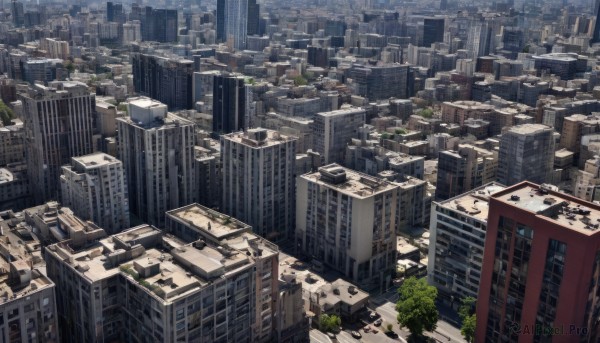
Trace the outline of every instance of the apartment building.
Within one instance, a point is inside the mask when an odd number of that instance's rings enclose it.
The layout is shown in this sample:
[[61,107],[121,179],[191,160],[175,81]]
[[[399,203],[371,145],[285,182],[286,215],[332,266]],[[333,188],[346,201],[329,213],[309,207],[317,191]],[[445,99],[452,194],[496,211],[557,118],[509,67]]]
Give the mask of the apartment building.
[[364,109],[351,107],[328,112],[321,112],[316,114],[313,124],[314,126],[313,134],[314,142],[314,150],[321,154],[326,164],[343,162],[347,144],[351,141],[351,139],[357,136],[358,130],[365,123],[366,117],[366,113]]
[[375,287],[379,286],[385,276],[390,274],[395,266],[396,244],[396,216],[398,196],[398,186],[383,179],[356,172],[335,164],[331,164],[320,168],[317,172],[302,175],[297,180],[296,225],[296,246],[299,251],[321,262],[325,265],[340,272],[355,283]]
[[129,228],[129,204],[127,188],[122,162],[112,156],[102,153],[96,153],[88,155],[73,157],[70,165],[62,166],[63,174],[60,179],[63,205],[71,208],[76,215],[85,220],[91,220],[110,234],[117,233],[124,229]]

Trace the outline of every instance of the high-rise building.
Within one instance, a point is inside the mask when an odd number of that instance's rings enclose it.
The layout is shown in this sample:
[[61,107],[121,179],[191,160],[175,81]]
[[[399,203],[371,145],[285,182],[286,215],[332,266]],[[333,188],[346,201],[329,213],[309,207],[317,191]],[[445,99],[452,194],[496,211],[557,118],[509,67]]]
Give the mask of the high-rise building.
[[246,48],[247,42],[247,36],[251,35],[255,35],[259,33],[259,6],[255,0],[224,0],[217,2],[217,40],[221,42],[226,42],[229,47],[238,50],[242,50]]
[[248,91],[245,86],[245,80],[242,75],[234,74],[224,74],[220,75],[214,75],[213,84],[213,133],[225,134],[245,129],[248,125],[249,120],[246,113],[246,102],[248,101],[247,94]]
[[386,279],[394,269],[396,264],[396,242],[395,221],[398,197],[398,186],[385,180],[359,173],[335,164],[331,164],[320,168],[317,172],[302,175],[297,180],[296,223],[296,249],[331,268],[340,272],[349,279],[361,286],[383,286]]
[[593,31],[592,38],[590,41],[590,44],[596,43],[600,43],[600,1],[596,0],[594,3],[594,10],[593,14],[597,18],[595,18]]
[[321,112],[316,114],[314,118],[314,148],[323,158],[325,164],[345,162],[344,156],[347,144],[356,136],[359,128],[365,124],[366,117],[366,113],[364,109],[351,107],[353,108],[345,108],[328,112]]
[[[144,41],[171,42],[177,42],[178,34],[178,12],[174,9],[154,9],[149,6],[142,9],[140,17],[142,37]],[[130,20],[137,19],[134,15],[132,19],[130,15]]]
[[195,201],[195,166],[194,143],[194,123],[167,112],[167,106],[147,98],[136,98],[129,101],[128,106],[128,117],[121,117],[117,119],[119,150],[119,155],[125,170],[128,191],[130,211],[140,219],[148,223],[162,227],[164,223],[164,215],[166,211]]
[[550,180],[553,171],[555,143],[554,130],[547,126],[539,124],[525,124],[512,127],[503,133],[501,137],[498,163],[497,180],[502,184],[509,186],[525,180],[538,183],[544,183]]
[[472,189],[496,180],[498,165],[498,158],[497,153],[467,144],[461,144],[456,151],[450,150],[440,151],[438,158],[438,168],[436,188],[436,199],[443,200],[451,198],[464,193]]
[[91,220],[110,234],[117,233],[124,229],[129,228],[129,209],[127,187],[124,175],[122,162],[112,156],[102,153],[95,153],[88,155],[72,158],[71,164],[62,167],[63,175],[61,176],[62,204],[72,209],[77,216],[85,220]]
[[70,162],[71,157],[89,154],[93,152],[93,117],[95,106],[95,96],[89,92],[88,88],[85,84],[78,82],[62,82],[56,81],[50,83],[48,87],[37,84],[30,88],[24,93],[18,95],[23,104],[23,116],[26,135],[26,157],[28,174],[34,202],[39,203],[52,199],[58,199],[60,194],[59,183],[62,166]]
[[432,206],[432,214],[429,229],[430,237],[428,261],[428,283],[437,287],[439,298],[447,304],[458,303],[465,297],[477,297],[481,275],[488,214],[488,204],[490,195],[506,188],[496,183],[490,183],[460,195],[440,202],[434,202]]
[[24,8],[23,3],[17,0],[12,0],[11,3],[10,13],[11,13],[13,24],[17,27],[22,27],[24,23]]
[[106,14],[107,22],[116,22],[123,18],[124,16],[123,9],[123,5],[119,3],[110,2],[106,2]]
[[260,129],[250,129],[243,133],[233,133],[221,136],[222,181],[222,211],[251,225],[256,233],[272,241],[280,241],[294,238],[295,210],[294,188],[295,184],[295,145],[297,139],[279,134],[278,132],[259,128]]
[[404,99],[408,97],[409,87],[409,66],[396,63],[378,66],[372,66],[355,64],[347,70],[347,76],[353,80],[351,86],[357,94],[367,98],[371,101],[382,100],[387,100],[391,98],[397,98]]
[[532,183],[524,182],[490,195],[489,210],[485,247],[477,305],[476,342],[596,342],[600,337],[600,330],[597,324],[600,310],[600,234],[599,226],[600,206]]
[[133,74],[135,91],[141,95],[150,97],[167,105],[169,110],[173,110],[189,109],[193,108],[192,79],[193,73],[193,61],[184,59],[177,59],[139,53],[134,53],[132,56],[132,70]]
[[472,23],[469,29],[468,37],[467,42],[467,49],[471,55],[470,57],[474,59],[481,56],[486,56],[490,54],[490,50],[492,45],[492,28],[488,22],[484,21],[477,20]]
[[445,18],[427,17],[429,18],[424,18],[423,27],[422,43],[420,46],[426,47],[430,47],[434,43],[439,42],[443,42],[444,38]]
[[[273,334],[273,319],[278,297],[278,251],[276,246],[252,234],[246,225],[223,215],[194,207],[186,207],[171,213],[175,233],[184,230],[195,233],[199,238],[194,241],[186,241],[148,225],[142,225],[100,240],[91,240],[80,246],[59,243],[46,248],[48,276],[57,281],[57,299],[62,342],[141,342],[145,340],[169,343],[182,342],[270,342]],[[181,217],[192,222],[180,223]]]

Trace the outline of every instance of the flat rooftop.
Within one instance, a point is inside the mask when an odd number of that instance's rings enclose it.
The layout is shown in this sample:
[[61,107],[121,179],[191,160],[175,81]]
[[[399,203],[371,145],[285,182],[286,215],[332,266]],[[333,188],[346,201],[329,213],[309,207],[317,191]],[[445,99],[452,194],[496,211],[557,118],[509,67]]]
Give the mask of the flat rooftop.
[[523,182],[496,193],[492,196],[495,200],[526,211],[530,212],[535,215],[542,216],[549,220],[553,221],[567,229],[575,231],[584,235],[591,236],[600,233],[600,206],[569,195],[557,192],[543,185],[542,186],[527,182]]
[[114,163],[120,162],[118,159],[110,155],[100,152],[82,156],[74,157],[72,159],[74,162],[88,169],[91,168],[95,168],[108,165]]
[[239,234],[251,230],[250,226],[236,219],[205,207],[198,204],[193,204],[173,210],[167,212],[167,216],[171,217],[195,228],[205,234],[213,237],[219,241],[230,236]]
[[249,129],[245,132],[236,132],[228,134],[222,136],[224,139],[254,148],[260,148],[274,146],[284,143],[297,140],[297,138],[281,134],[277,131],[260,128],[255,129]]
[[461,212],[465,215],[483,222],[487,222],[489,210],[489,198],[495,193],[504,190],[506,187],[498,183],[492,182],[450,199],[438,203],[438,206],[457,212]]
[[307,180],[336,190],[340,192],[351,196],[354,198],[365,199],[372,196],[392,190],[398,187],[398,186],[383,179],[357,172],[351,169],[346,168],[336,164],[332,164],[319,168],[319,171],[305,174],[300,177]]

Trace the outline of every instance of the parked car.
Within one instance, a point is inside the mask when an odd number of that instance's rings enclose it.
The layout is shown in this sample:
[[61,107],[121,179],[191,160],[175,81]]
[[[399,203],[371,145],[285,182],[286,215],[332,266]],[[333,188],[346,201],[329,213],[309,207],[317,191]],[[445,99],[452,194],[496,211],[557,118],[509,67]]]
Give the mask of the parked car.
[[375,327],[376,326],[380,326],[382,323],[382,319],[380,318],[378,319],[374,322]]
[[362,335],[357,331],[352,331],[351,333],[352,337],[356,338],[357,339],[363,338],[362,337]]
[[399,337],[397,333],[393,331],[389,330],[391,331],[386,331],[385,334],[389,337],[393,338],[397,338]]
[[373,319],[379,318],[379,314],[377,312],[373,311],[371,311],[369,315],[370,318]]
[[367,332],[368,333],[371,329],[368,325],[363,328],[364,332]]
[[336,335],[335,334],[331,332],[327,332],[326,334],[328,338],[332,339],[330,340],[334,340],[336,339]]
[[378,331],[375,327],[371,327],[371,333],[376,334],[378,333]]

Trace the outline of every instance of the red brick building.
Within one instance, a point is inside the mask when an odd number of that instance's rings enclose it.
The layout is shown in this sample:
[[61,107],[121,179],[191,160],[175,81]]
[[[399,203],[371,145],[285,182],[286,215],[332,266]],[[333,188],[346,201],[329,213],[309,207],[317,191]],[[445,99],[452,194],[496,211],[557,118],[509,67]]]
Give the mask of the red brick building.
[[597,321],[600,317],[600,206],[568,195],[552,191],[528,182],[522,182],[490,196],[488,223],[480,287],[477,305],[477,321],[476,342],[553,342],[597,342],[599,337]]

